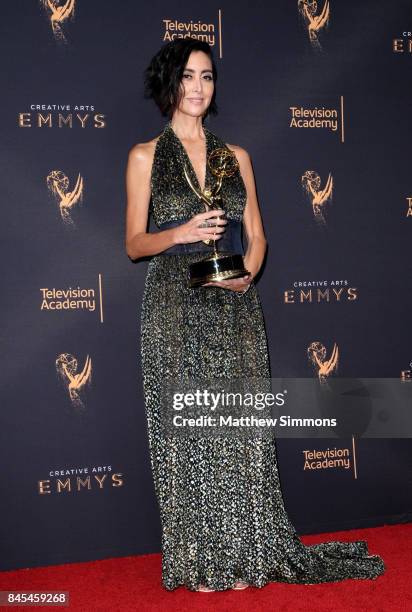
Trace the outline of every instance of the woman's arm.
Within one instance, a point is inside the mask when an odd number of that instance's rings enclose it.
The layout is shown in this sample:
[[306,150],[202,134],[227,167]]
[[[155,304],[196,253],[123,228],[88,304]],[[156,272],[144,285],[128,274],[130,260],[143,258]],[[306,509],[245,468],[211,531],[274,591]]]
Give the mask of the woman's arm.
[[154,153],[155,141],[138,144],[133,146],[129,153],[126,174],[127,207],[126,212],[126,231],[125,246],[128,256],[134,260],[146,256],[157,254],[175,244],[175,228],[171,228],[155,233],[147,233],[148,215],[151,194],[150,179]]
[[267,247],[267,243],[265,235],[257,198],[254,176],[250,156],[246,150],[238,146],[232,145],[228,145],[235,153],[239,163],[241,173],[247,192],[247,199],[244,211],[243,220],[247,241],[247,249],[244,258],[245,268],[251,272],[253,278],[257,275],[262,265]]
[[222,235],[228,220],[215,220],[216,226],[206,227],[199,227],[200,224],[207,220],[211,220],[223,213],[221,209],[197,214],[189,221],[178,226],[154,232],[146,232],[147,228],[151,193],[150,179],[156,140],[134,145],[129,153],[126,174],[127,207],[126,212],[126,227],[125,246],[128,256],[134,260],[145,256],[156,255],[176,244],[194,242],[214,237],[217,241]]

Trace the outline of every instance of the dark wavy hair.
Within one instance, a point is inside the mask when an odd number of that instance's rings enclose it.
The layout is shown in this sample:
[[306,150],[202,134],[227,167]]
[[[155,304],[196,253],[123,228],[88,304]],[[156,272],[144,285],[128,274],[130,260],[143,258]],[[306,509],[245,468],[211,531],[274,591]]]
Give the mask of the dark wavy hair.
[[217,71],[212,50],[209,44],[194,38],[186,38],[182,39],[176,39],[163,45],[150,62],[144,72],[144,98],[153,98],[162,115],[171,118],[175,109],[179,105],[181,93],[180,86],[186,64],[192,51],[202,51],[210,57],[212,65],[212,70],[215,87],[211,102],[203,118],[209,114],[217,116],[218,110],[215,99],[216,91]]

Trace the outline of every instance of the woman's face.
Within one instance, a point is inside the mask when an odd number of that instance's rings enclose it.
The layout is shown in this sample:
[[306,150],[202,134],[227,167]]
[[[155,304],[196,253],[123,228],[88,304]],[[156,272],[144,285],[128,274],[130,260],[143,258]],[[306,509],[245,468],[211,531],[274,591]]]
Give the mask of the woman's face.
[[209,56],[202,51],[192,51],[190,55],[184,70],[181,82],[181,99],[178,107],[179,111],[192,116],[203,116],[210,105],[214,90],[214,85],[212,68],[212,64]]

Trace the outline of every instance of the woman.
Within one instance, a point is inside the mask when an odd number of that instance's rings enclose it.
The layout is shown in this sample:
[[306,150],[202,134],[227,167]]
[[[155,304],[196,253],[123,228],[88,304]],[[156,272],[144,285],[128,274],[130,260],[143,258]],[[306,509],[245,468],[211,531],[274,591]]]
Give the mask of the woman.
[[[127,189],[126,250],[131,259],[152,256],[148,266],[141,314],[141,342],[143,381],[153,477],[161,514],[163,559],[162,566],[163,586],[170,591],[184,584],[188,589],[204,591],[261,587],[270,582],[315,583],[354,578],[375,578],[385,570],[381,557],[368,555],[366,542],[329,542],[311,546],[302,544],[286,514],[279,481],[274,439],[245,439],[224,436],[195,438],[163,435],[160,414],[162,384],[167,380],[181,381],[198,376],[236,380],[251,377],[270,378],[267,342],[260,300],[254,281],[263,261],[266,245],[249,155],[242,147],[227,144],[204,126],[207,114],[216,114],[216,68],[209,44],[189,38],[176,40],[163,46],[150,62],[145,74],[146,96],[154,99],[163,115],[170,117],[160,135],[147,143],[137,144],[130,150],[126,178]],[[237,246],[242,222],[247,238],[247,249],[243,259],[248,274],[240,278],[208,283],[196,289],[188,288],[188,266],[204,258],[205,240],[215,239],[217,246],[230,228],[229,244]],[[222,182],[224,209],[207,212],[185,178],[185,166],[196,189],[209,190],[215,180],[206,162],[211,150],[224,147],[234,152],[238,161],[237,172]],[[150,210],[159,231],[146,232]]]

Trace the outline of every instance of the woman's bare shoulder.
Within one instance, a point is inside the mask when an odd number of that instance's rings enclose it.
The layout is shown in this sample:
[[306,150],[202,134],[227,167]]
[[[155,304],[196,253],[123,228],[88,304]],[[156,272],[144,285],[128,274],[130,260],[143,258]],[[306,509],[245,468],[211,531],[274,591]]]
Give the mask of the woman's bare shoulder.
[[145,164],[151,165],[153,161],[155,150],[156,144],[160,136],[158,136],[153,139],[149,141],[145,142],[139,143],[134,144],[129,151],[129,159]]
[[249,152],[248,154],[247,150],[238,145],[237,145],[226,143],[227,147],[234,152],[239,163],[243,164],[247,163],[250,159]]

